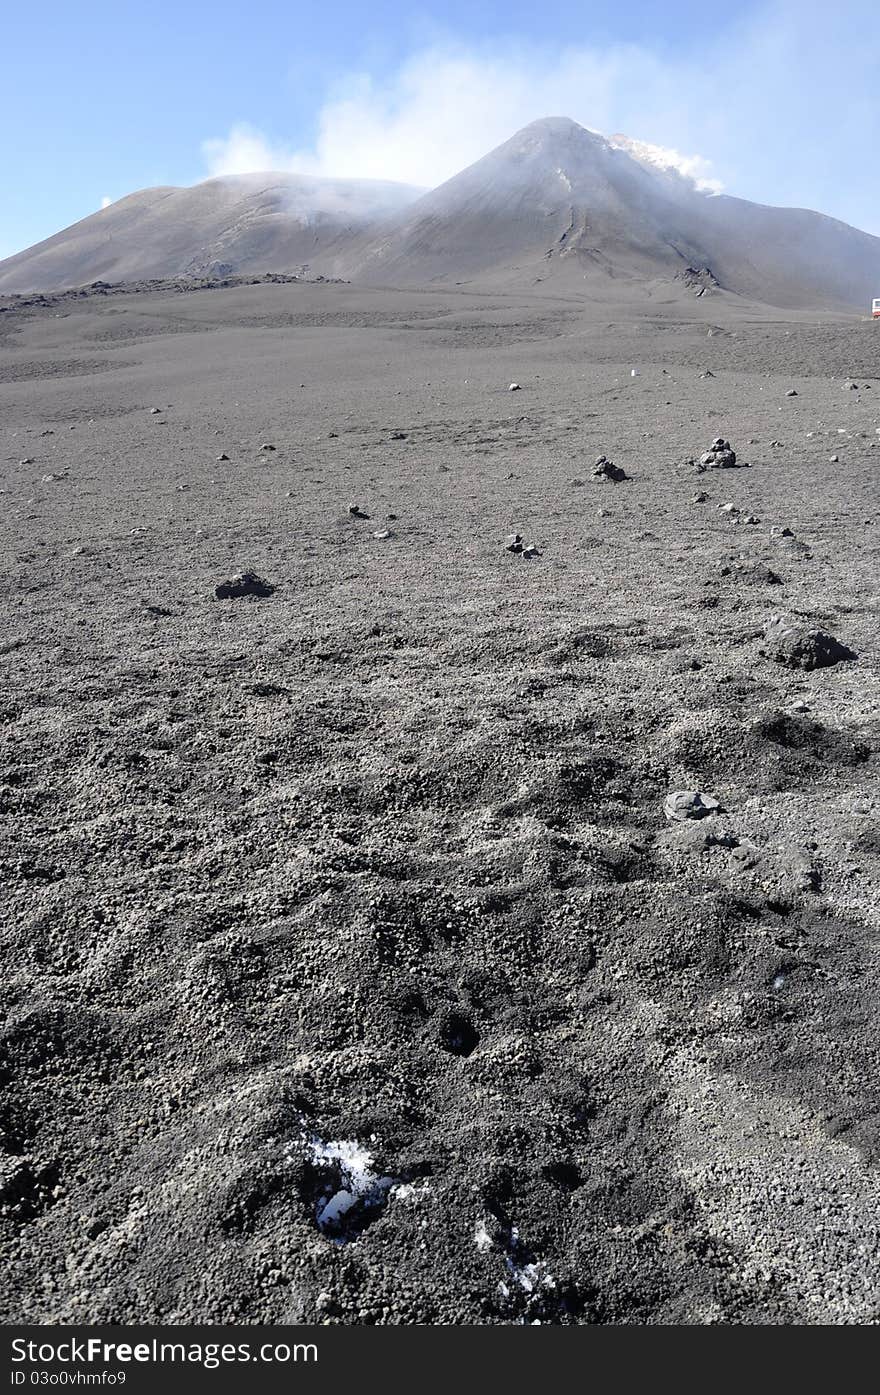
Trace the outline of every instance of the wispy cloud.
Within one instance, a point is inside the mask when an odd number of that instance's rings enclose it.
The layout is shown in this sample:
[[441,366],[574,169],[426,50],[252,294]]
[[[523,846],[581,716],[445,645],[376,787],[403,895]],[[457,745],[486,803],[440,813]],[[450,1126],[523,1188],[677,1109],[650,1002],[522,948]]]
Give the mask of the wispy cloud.
[[[768,0],[712,40],[684,35],[675,49],[655,50],[630,44],[529,47],[513,40],[479,47],[449,43],[416,52],[391,73],[352,72],[328,91],[317,117],[315,138],[307,149],[272,142],[251,125],[235,125],[226,136],[205,141],[203,152],[209,174],[240,173],[269,168],[332,176],[391,179],[427,187],[437,185],[536,118],[563,114],[601,133],[625,132],[639,158],[672,167],[710,191],[721,188],[765,202],[816,207],[880,232],[880,198],[868,170],[867,155],[880,137],[880,105],[869,57],[859,66],[852,57],[880,49],[880,6],[856,0],[834,9],[811,0]],[[845,71],[846,93],[835,86]]]
[[[666,82],[662,64],[648,52],[628,46],[596,51],[579,48],[535,55],[508,44],[502,53],[477,52],[448,46],[416,53],[384,82],[364,73],[351,75],[329,94],[319,114],[316,139],[311,149],[297,149],[274,143],[250,124],[236,123],[226,137],[205,140],[202,152],[210,175],[245,173],[269,169],[342,177],[390,179],[433,187],[480,157],[530,121],[549,115],[569,115],[596,130],[610,131],[616,110],[614,95],[631,83],[656,88]],[[669,149],[667,164],[674,163],[683,173],[707,175],[711,162],[703,155],[679,155]]]

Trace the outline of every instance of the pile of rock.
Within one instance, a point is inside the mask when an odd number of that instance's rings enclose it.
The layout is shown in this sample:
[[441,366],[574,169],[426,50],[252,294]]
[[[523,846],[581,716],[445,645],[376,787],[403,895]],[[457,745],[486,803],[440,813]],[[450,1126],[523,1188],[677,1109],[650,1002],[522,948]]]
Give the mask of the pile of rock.
[[602,454],[595,462],[592,473],[596,477],[613,482],[619,482],[629,478],[621,467],[616,466]]
[[701,471],[710,468],[733,468],[737,466],[737,456],[731,447],[730,442],[721,437],[714,439],[709,449],[702,454],[697,469]]
[[719,284],[711,269],[705,266],[697,268],[692,266],[688,266],[675,274],[675,279],[684,283],[687,288],[693,291],[696,296],[700,296],[717,288]]
[[536,557],[541,555],[536,545],[524,543],[522,536],[518,532],[507,536],[505,545],[507,550],[517,555],[520,555],[528,559]]
[[220,582],[215,588],[215,595],[217,599],[241,598],[247,596],[267,597],[274,593],[275,587],[263,579],[253,571],[249,570],[234,575]]
[[670,822],[682,822],[693,819],[701,819],[722,812],[722,805],[715,796],[701,791],[689,790],[676,790],[668,793],[664,802],[663,810],[666,817]]
[[761,561],[746,561],[735,559],[730,563],[723,563],[718,567],[717,575],[722,578],[727,578],[750,585],[775,585],[782,584],[782,578],[772,569]]
[[831,635],[776,615],[772,617],[765,628],[763,654],[787,667],[810,671],[857,658],[856,654]]

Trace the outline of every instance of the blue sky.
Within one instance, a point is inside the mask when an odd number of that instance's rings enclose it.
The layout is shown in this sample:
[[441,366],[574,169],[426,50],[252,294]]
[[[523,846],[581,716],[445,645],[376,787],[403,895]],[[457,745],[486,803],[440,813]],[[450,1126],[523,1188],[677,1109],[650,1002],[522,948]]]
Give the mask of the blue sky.
[[609,135],[617,131],[676,151],[699,177],[747,198],[819,208],[880,235],[880,186],[874,158],[880,136],[880,4],[849,0],[833,5],[810,0],[664,0],[480,3],[457,0],[416,9],[403,0],[338,0],[324,7],[266,0],[240,4],[155,0],[148,6],[120,0],[9,6],[2,21],[3,109],[0,149],[0,256],[9,255],[135,189],[158,184],[188,184],[214,173],[272,166],[434,185],[539,115],[567,115]]

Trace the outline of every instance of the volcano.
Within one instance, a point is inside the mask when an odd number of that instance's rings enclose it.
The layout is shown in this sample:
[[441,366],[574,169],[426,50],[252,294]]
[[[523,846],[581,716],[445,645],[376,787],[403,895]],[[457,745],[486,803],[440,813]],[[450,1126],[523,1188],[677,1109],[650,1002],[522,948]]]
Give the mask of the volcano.
[[214,178],[189,188],[159,187],[136,192],[26,250],[0,262],[0,293],[61,290],[101,279],[115,282],[154,278],[220,276],[268,271],[297,272],[414,200],[423,191],[392,182],[323,179],[271,172]]
[[723,291],[784,309],[862,308],[880,284],[880,239],[816,212],[767,206],[702,190],[689,179],[638,154],[649,147],[617,137],[610,141],[566,118],[545,118],[527,126],[492,152],[426,195],[408,186],[361,181],[330,181],[267,173],[211,180],[189,189],[154,189],[135,194],[0,264],[0,291],[55,290],[95,280],[304,271],[368,284],[406,287],[461,284],[527,286],[550,280],[564,292],[598,296],[647,283],[677,281],[690,294]]
[[407,285],[468,281],[533,283],[540,280],[601,284],[681,278],[697,292],[716,285],[750,299],[790,308],[862,306],[880,281],[880,239],[809,210],[777,208],[699,190],[688,177],[634,157],[635,141],[626,149],[564,117],[533,122],[491,153],[399,213],[392,226],[345,247],[335,264],[339,273],[358,280]]

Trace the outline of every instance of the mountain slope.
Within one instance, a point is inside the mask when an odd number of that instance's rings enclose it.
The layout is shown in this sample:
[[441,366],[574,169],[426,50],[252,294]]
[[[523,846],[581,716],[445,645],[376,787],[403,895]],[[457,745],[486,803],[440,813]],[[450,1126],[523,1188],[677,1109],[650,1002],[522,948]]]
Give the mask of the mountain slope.
[[606,277],[637,281],[674,275],[689,266],[709,266],[725,289],[781,306],[863,306],[880,285],[880,239],[814,212],[761,206],[740,199],[703,193],[682,176],[646,163],[566,118],[549,118],[531,124],[482,159],[405,209],[378,234],[359,237],[331,260],[336,273],[360,280],[409,285],[502,277],[517,280],[562,277],[570,281]]
[[0,264],[0,292],[62,289],[100,279],[114,281],[221,272],[294,271],[317,255],[338,248],[369,225],[411,202],[421,192],[402,185],[377,181],[329,180],[275,173],[216,178],[189,188],[153,188],[133,194]]
[[653,275],[699,253],[685,237],[680,251],[670,244],[657,211],[658,183],[636,160],[612,148],[604,139],[561,117],[533,123],[470,167],[418,200],[377,237],[365,237],[343,252],[341,262],[349,274],[371,279],[387,276],[402,283],[467,278],[486,271],[535,265],[552,256],[566,258],[575,253],[600,265],[611,257],[637,274]]
[[472,282],[526,286],[551,279],[569,293],[599,294],[609,284],[667,282],[691,268],[708,268],[724,290],[785,308],[865,308],[880,288],[880,239],[816,212],[765,206],[699,191],[689,179],[638,156],[641,143],[606,139],[563,117],[536,121],[437,189],[423,195],[406,186],[367,181],[321,180],[283,174],[260,174],[214,179],[187,189],[150,189],[133,195],[0,264],[0,292],[59,289],[100,279],[115,281],[154,277],[301,270],[375,284],[410,286]]

